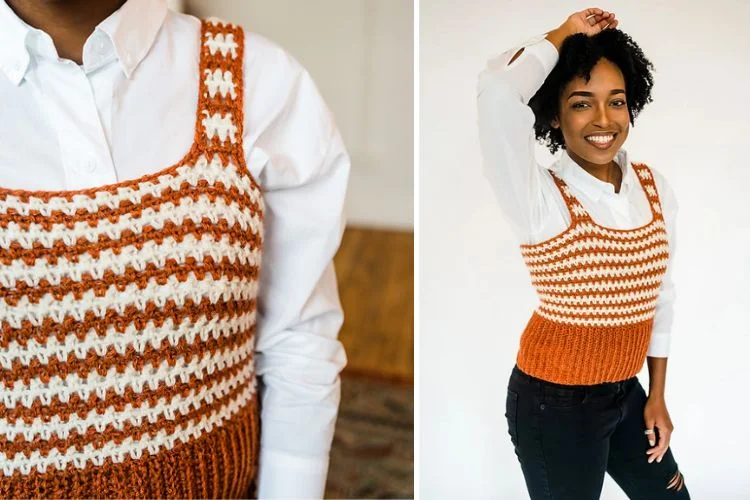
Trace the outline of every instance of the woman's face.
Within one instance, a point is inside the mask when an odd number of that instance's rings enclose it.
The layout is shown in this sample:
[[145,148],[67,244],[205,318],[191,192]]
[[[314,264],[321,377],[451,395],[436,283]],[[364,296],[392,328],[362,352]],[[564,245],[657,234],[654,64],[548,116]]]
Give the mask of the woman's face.
[[591,78],[587,84],[582,77],[577,77],[569,82],[563,91],[560,102],[560,113],[559,120],[552,120],[551,125],[555,128],[561,127],[568,154],[579,163],[583,161],[597,165],[609,164],[627,138],[629,127],[629,114],[626,99],[624,78],[618,67],[607,59],[600,59],[591,71]]

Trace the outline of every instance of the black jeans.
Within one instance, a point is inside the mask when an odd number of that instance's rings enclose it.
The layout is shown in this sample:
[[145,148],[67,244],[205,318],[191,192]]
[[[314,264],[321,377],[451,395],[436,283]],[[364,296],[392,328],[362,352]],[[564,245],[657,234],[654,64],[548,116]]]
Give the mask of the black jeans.
[[[645,434],[643,412],[647,396],[636,376],[621,382],[592,385],[560,385],[526,375],[516,365],[511,374],[507,392],[506,415],[510,437],[522,469],[531,499],[560,500],[597,500],[600,496],[606,471],[630,498],[648,500],[674,498],[690,499],[689,493],[669,447],[661,461],[649,463],[646,451],[651,447]],[[675,485],[667,487],[676,478]]]

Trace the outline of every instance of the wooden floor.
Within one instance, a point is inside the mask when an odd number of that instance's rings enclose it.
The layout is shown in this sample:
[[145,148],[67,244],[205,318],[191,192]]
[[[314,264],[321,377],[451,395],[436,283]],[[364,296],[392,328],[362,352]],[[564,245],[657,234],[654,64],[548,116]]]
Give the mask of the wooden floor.
[[347,351],[348,363],[343,374],[358,374],[413,383],[414,365],[414,246],[413,232],[404,232],[356,228],[347,228],[340,248],[334,260],[339,284],[339,292],[346,318],[339,337]]

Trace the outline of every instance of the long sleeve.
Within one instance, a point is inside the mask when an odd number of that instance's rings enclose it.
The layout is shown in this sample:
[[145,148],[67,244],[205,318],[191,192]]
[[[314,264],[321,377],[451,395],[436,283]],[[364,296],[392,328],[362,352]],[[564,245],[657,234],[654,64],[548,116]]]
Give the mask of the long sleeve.
[[672,277],[676,247],[676,224],[678,209],[678,203],[675,195],[669,183],[657,172],[654,179],[658,182],[657,187],[663,209],[663,214],[669,241],[669,256],[666,273],[662,282],[657,301],[652,334],[647,354],[650,357],[668,357],[670,347],[671,333],[674,315],[674,304],[676,296],[675,284]]
[[[519,239],[525,240],[530,229],[537,227],[543,222],[544,206],[543,192],[539,187],[542,168],[535,159],[534,150],[535,139],[533,127],[534,116],[528,102],[541,86],[557,62],[559,55],[553,44],[541,35],[490,60],[478,79],[477,96],[479,137],[484,164],[484,173],[491,185],[505,215]],[[525,49],[512,63],[508,63],[520,48]]]
[[322,498],[326,482],[330,449],[340,400],[340,372],[346,364],[345,352],[337,337],[343,318],[332,259],[340,243],[344,227],[343,206],[350,169],[350,160],[333,119],[309,74],[282,49],[256,34],[247,34],[245,137],[244,142],[248,164],[263,188],[265,205],[265,229],[259,293],[256,363],[261,399],[261,443],[258,486],[259,498]]

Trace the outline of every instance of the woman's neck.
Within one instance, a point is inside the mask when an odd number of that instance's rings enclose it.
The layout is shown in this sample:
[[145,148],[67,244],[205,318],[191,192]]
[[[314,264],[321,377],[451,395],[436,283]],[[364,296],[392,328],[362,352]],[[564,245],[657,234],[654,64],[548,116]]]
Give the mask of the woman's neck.
[[97,25],[124,4],[126,0],[5,0],[8,5],[18,17],[31,26],[40,29],[50,35],[60,58],[69,59],[82,65],[82,54],[84,44],[89,35],[93,32]]
[[616,193],[619,193],[622,180],[622,171],[617,163],[613,160],[606,164],[597,164],[587,161],[574,153],[574,152],[567,150],[570,157],[583,169],[590,174],[598,179],[613,185]]

